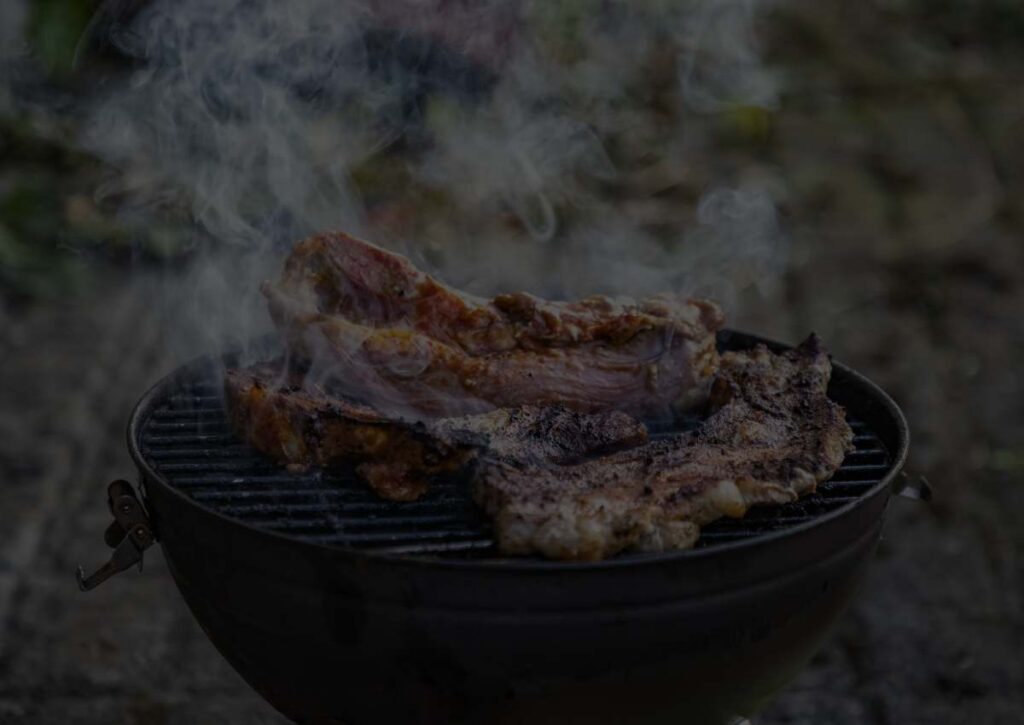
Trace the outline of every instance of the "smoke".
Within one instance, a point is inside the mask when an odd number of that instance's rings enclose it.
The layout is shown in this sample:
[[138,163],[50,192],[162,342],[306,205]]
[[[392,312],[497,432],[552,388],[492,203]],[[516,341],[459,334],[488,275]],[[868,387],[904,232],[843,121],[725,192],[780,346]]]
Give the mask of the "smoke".
[[135,226],[187,211],[194,265],[166,288],[170,305],[190,313],[205,347],[247,338],[267,324],[256,290],[261,279],[271,276],[291,242],[319,230],[339,228],[405,253],[441,278],[487,294],[514,288],[554,295],[641,294],[673,289],[711,294],[729,304],[740,290],[778,274],[784,249],[770,192],[728,171],[717,179],[689,171],[687,148],[700,142],[705,116],[740,106],[772,106],[777,98],[773,76],[760,62],[755,41],[756,7],[748,0],[621,3],[413,0],[395,2],[320,0],[153,0],[131,19],[111,26],[109,43],[138,62],[128,79],[111,84],[92,110],[82,143],[118,171],[97,195],[113,201]]
[[772,107],[776,105],[778,88],[776,80],[769,69],[762,65],[755,31],[757,4],[752,0],[732,0],[725,2],[703,2],[698,4],[687,22],[681,26],[680,40],[685,51],[680,55],[679,66],[686,102],[697,111],[718,112],[737,105]]

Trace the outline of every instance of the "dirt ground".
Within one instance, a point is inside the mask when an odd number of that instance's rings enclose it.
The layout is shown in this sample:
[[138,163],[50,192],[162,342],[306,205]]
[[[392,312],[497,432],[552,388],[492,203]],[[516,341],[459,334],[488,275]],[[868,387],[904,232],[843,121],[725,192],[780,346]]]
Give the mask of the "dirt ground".
[[[889,22],[879,3],[862,17],[810,9],[794,2],[772,51],[783,61],[798,53],[823,59],[802,64],[807,90],[773,114],[765,158],[789,189],[781,211],[790,243],[786,274],[759,304],[740,305],[734,326],[793,342],[817,330],[839,359],[860,369],[890,392],[907,413],[913,436],[908,472],[926,476],[936,493],[931,505],[894,500],[881,545],[863,589],[829,642],[801,675],[752,721],[757,725],[790,723],[996,725],[1024,722],[1024,371],[1024,94],[1024,63],[1001,36],[984,52],[962,39],[944,51],[942,62],[913,66],[906,12]],[[246,686],[209,644],[177,593],[157,547],[148,552],[144,573],[127,572],[88,595],[76,591],[74,566],[96,566],[104,558],[105,488],[110,479],[135,476],[123,440],[130,408],[149,384],[183,360],[166,344],[174,319],[157,298],[164,272],[116,260],[94,264],[89,283],[69,295],[0,298],[0,723],[276,723],[284,721]],[[955,39],[957,16],[945,13],[928,22]],[[832,95],[849,91],[857,101],[836,105]],[[878,41],[876,55],[849,51]]]

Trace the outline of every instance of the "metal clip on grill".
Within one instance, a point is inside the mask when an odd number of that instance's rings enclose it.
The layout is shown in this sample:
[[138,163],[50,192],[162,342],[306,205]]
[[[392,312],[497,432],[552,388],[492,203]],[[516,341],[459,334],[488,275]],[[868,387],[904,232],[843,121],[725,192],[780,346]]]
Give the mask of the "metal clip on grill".
[[130,483],[117,479],[108,486],[108,506],[115,519],[108,527],[104,535],[104,540],[114,551],[109,561],[93,574],[86,577],[82,567],[78,567],[76,575],[80,590],[85,591],[91,590],[112,576],[137,564],[141,573],[143,565],[143,552],[154,543],[154,535],[148,518]]

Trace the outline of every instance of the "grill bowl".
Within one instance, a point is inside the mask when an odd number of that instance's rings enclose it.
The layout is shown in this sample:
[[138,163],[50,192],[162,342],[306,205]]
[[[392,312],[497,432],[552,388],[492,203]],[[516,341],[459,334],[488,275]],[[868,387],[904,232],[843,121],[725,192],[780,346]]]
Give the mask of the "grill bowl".
[[[882,450],[882,463],[847,462],[838,478],[813,499],[758,512],[751,521],[710,527],[704,545],[691,551],[621,556],[601,562],[571,563],[497,557],[489,548],[487,529],[466,508],[460,536],[452,539],[451,521],[430,519],[395,538],[348,537],[267,517],[266,495],[245,466],[210,457],[239,443],[218,429],[215,411],[180,411],[181,397],[213,381],[217,365],[208,358],[184,367],[157,384],[138,404],[129,426],[129,448],[140,470],[141,487],[170,570],[187,604],[215,646],[256,690],[286,715],[300,722],[520,723],[723,722],[754,711],[808,660],[853,594],[879,537],[891,489],[907,453],[908,433],[901,411],[883,391],[859,374],[836,362],[829,393],[855,419],[862,450]],[[169,409],[174,422],[215,445],[175,466],[152,439]],[[780,351],[784,345],[729,331],[720,337],[720,347],[741,350],[761,341]],[[216,481],[213,491],[181,482],[207,479]],[[321,508],[337,509],[338,500],[317,496]],[[262,467],[262,475],[279,482],[281,474]],[[255,506],[239,506],[238,497],[259,500]]]

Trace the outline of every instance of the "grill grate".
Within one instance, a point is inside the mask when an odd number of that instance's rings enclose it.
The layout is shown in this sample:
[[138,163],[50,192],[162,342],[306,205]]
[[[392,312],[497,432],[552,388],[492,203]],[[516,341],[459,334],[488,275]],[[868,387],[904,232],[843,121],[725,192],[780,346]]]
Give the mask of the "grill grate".
[[[174,486],[205,507],[257,527],[311,542],[376,551],[453,556],[495,557],[496,553],[488,522],[478,513],[464,485],[454,478],[434,482],[422,499],[407,504],[382,501],[356,479],[351,468],[291,474],[239,441],[229,430],[218,385],[196,378],[156,403],[141,429],[140,446],[144,457]],[[848,454],[840,470],[814,494],[788,505],[753,507],[743,519],[722,519],[703,528],[697,548],[710,547],[793,527],[854,501],[880,481],[890,468],[889,454],[880,439],[861,422],[851,418],[856,450]]]

